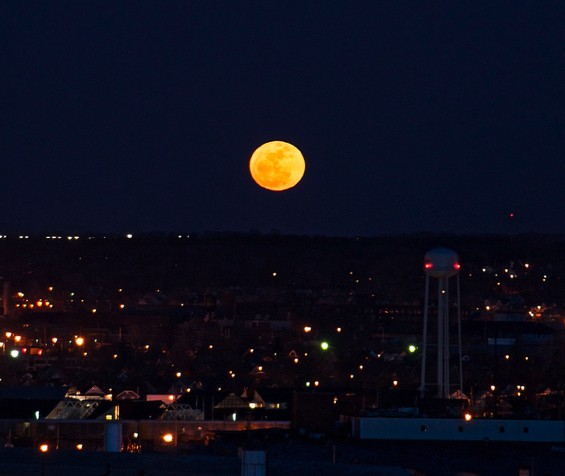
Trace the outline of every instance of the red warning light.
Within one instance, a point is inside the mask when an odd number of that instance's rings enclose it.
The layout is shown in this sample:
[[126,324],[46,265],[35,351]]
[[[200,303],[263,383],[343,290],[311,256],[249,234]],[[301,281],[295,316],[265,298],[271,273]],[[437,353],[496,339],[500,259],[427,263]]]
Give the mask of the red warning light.
[[459,263],[455,263],[454,265],[454,269],[459,270],[460,270],[461,266]]
[[426,262],[424,266],[426,270],[427,269],[431,269],[433,266],[434,265],[430,262]]

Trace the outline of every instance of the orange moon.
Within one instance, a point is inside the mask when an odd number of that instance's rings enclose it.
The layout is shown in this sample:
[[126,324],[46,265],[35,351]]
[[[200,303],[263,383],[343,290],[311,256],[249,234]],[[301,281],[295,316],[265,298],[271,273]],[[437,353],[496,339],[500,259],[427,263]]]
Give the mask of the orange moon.
[[281,141],[272,141],[264,144],[257,148],[251,157],[249,164],[250,172],[253,179],[259,186],[272,191],[283,191],[293,187],[302,179],[305,171],[305,160],[300,150],[293,145],[289,143]]

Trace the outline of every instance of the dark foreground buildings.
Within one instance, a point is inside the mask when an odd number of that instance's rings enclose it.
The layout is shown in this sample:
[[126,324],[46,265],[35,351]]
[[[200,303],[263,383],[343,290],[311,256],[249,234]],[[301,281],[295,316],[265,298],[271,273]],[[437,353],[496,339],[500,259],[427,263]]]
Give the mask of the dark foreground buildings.
[[[264,428],[281,428],[309,438],[342,438],[355,433],[346,419],[339,417],[462,417],[467,412],[475,419],[552,420],[563,418],[563,380],[565,361],[563,350],[563,303],[565,276],[565,238],[552,236],[488,237],[417,236],[352,239],[247,235],[180,236],[104,237],[4,239],[0,243],[4,289],[0,341],[2,418],[29,421],[28,429],[4,426],[5,438],[25,445],[36,443],[53,421],[150,421],[145,448],[155,447],[168,422],[192,422],[184,441],[211,442],[218,429],[206,430],[206,422],[219,421],[247,431],[258,421]],[[461,399],[450,405],[416,398],[420,378],[424,273],[421,264],[426,250],[439,244],[457,249],[461,259],[464,382]],[[58,390],[62,398],[41,398]],[[69,435],[80,430],[68,426]]]

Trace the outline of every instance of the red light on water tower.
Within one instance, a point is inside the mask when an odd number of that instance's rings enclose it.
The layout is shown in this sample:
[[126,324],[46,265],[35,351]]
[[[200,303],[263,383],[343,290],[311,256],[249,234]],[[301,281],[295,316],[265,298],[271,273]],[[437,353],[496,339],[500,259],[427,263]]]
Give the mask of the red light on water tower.
[[454,269],[459,270],[460,270],[461,266],[458,262],[454,264]]
[[455,275],[459,272],[459,259],[456,253],[450,249],[442,248],[436,248],[425,254],[424,261],[424,270],[426,274],[434,278],[443,279],[451,277]]

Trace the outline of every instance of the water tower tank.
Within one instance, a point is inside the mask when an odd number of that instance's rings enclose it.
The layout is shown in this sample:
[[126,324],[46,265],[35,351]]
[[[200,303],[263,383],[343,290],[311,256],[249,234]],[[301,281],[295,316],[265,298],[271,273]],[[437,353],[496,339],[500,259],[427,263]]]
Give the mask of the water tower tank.
[[434,278],[448,278],[457,274],[460,269],[459,259],[457,254],[452,250],[445,248],[436,248],[426,252],[424,259],[424,269],[428,275]]

